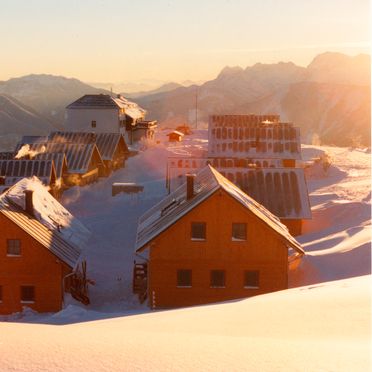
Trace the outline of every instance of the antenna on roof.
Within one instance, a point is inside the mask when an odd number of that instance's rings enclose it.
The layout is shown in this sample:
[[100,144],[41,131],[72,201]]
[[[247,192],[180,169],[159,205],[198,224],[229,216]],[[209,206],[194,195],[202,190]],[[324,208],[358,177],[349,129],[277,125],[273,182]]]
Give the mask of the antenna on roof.
[[112,85],[110,88],[110,96],[112,97],[113,96]]

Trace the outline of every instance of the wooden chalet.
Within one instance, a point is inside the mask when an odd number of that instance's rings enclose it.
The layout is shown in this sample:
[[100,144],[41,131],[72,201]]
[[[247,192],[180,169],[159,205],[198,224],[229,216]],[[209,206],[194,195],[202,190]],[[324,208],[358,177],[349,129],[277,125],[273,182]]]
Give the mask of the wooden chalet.
[[68,291],[77,299],[89,304],[89,299],[87,290],[86,267],[81,260],[81,254],[90,236],[90,232],[60,204],[48,192],[36,177],[32,179],[24,179],[20,181],[0,196],[0,314],[8,314],[21,311],[23,307],[27,306],[38,312],[55,312],[62,309],[64,293]]
[[59,195],[60,186],[57,181],[56,169],[53,160],[37,160],[14,159],[10,160],[0,160],[0,193],[5,191],[24,178],[28,178],[34,176],[38,177],[44,185],[48,187],[51,194],[55,196]]
[[178,142],[182,141],[183,137],[184,137],[184,133],[180,132],[181,131],[174,130],[167,134],[168,138],[169,138],[169,142]]
[[95,143],[103,160],[105,167],[105,175],[109,175],[114,170],[124,167],[126,158],[128,155],[129,151],[123,135],[119,133],[112,133],[66,132],[52,132],[49,137],[49,142],[66,143],[73,143],[86,144]]
[[196,175],[188,175],[188,181],[148,211],[140,218],[137,232],[136,251],[140,258],[146,255],[146,261],[135,263],[133,289],[143,299],[147,294],[149,306],[153,308],[164,308],[194,305],[241,298],[288,288],[288,264],[295,258],[300,258],[305,252],[278,218],[224,177],[209,164]]

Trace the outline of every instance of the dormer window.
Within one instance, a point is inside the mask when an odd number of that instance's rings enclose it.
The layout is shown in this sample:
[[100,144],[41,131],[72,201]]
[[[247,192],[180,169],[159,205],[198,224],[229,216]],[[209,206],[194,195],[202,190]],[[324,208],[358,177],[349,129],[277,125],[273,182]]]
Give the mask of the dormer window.
[[91,121],[91,126],[92,128],[96,128],[96,121],[94,120]]

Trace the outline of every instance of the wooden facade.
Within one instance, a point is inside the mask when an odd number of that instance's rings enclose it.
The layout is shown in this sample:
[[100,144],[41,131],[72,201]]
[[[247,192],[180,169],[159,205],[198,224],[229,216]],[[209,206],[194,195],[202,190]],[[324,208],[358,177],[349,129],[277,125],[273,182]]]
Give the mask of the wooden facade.
[[[0,314],[8,314],[21,311],[24,305],[38,312],[54,312],[58,311],[62,308],[63,298],[63,278],[72,272],[72,268],[59,259],[31,236],[13,222],[0,213],[0,284],[2,296],[0,299]],[[9,240],[16,240],[20,241],[20,256],[7,255],[7,245]],[[22,301],[21,292],[23,286],[34,287],[34,300],[26,301]]]
[[[196,177],[196,190],[201,190],[190,199],[186,196],[181,196],[179,189],[167,198],[176,202],[174,212],[168,212],[174,217],[167,217],[167,208],[173,207],[164,203],[159,206],[160,213],[157,221],[155,209],[151,210],[141,218],[137,239],[138,252],[146,251],[148,255],[147,268],[147,285],[148,305],[153,308],[166,308],[201,304],[240,298],[286,289],[288,285],[288,248],[292,247],[300,256],[304,253],[299,245],[280,222],[263,207],[255,202],[219,174],[221,186],[203,186],[209,183],[206,179],[204,168]],[[206,236],[200,239],[195,237],[193,230],[194,224],[203,224]],[[242,226],[245,233],[243,237],[235,237],[234,228]],[[214,285],[213,278],[217,274],[223,277],[223,285]],[[187,273],[189,282],[185,285],[179,280],[182,273]],[[165,228],[161,231],[159,227],[164,224]],[[200,173],[204,173],[203,177],[198,177]],[[148,233],[149,239],[143,238]]]
[[[181,219],[152,242],[149,254],[148,274],[149,282],[148,286],[149,304],[152,308],[157,308],[187,306],[253,296],[260,294],[288,288],[288,250],[285,244],[278,239],[275,233],[266,226],[225,192],[221,191],[216,193]],[[191,240],[191,222],[206,222],[206,239],[202,241]],[[234,241],[231,236],[232,228],[232,223],[247,223],[247,241]],[[191,270],[192,283],[190,288],[181,288],[177,286],[177,270]],[[259,271],[259,283],[258,288],[244,288],[244,277],[245,271]],[[221,270],[225,272],[225,286],[221,288],[211,288],[210,278],[212,270]]]
[[21,311],[24,306],[29,307],[38,312],[54,312],[62,309],[64,292],[68,291],[76,299],[86,304],[89,300],[87,289],[86,266],[81,260],[81,253],[90,237],[91,233],[54,198],[35,176],[31,179],[22,179],[0,196],[0,314],[8,314]]
[[173,131],[168,134],[167,135],[169,139],[169,142],[178,142],[182,141],[184,135],[185,134],[179,131]]

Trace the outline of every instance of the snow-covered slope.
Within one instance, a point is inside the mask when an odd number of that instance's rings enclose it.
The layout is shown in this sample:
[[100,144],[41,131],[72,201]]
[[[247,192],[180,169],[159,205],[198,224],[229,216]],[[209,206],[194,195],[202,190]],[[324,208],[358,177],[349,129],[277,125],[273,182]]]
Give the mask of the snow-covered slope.
[[[25,105],[24,102],[19,101],[13,97],[0,93],[0,151],[12,150],[16,144],[25,133],[32,135],[41,135],[46,134],[50,131],[57,129],[47,118],[41,115],[31,108]],[[0,92],[1,90],[1,84],[0,86]]]
[[[0,342],[1,370],[37,371],[42,370],[65,371],[165,371],[169,370],[194,371],[204,370],[217,371],[367,371],[371,369],[370,349],[371,345],[371,301],[370,250],[370,154],[361,150],[351,150],[346,148],[305,146],[302,153],[305,160],[318,156],[327,150],[333,163],[326,173],[319,164],[308,170],[308,184],[314,219],[305,224],[305,234],[299,238],[307,252],[299,267],[290,273],[290,284],[292,289],[242,300],[206,306],[159,312],[151,312],[131,294],[131,274],[137,217],[165,195],[165,160],[168,154],[181,154],[202,153],[207,143],[205,131],[196,131],[193,136],[185,136],[183,143],[156,145],[128,160],[126,168],[118,171],[109,178],[83,188],[73,188],[66,193],[62,203],[94,233],[87,252],[88,275],[98,283],[91,290],[92,304],[86,308],[69,300],[70,305],[60,313],[41,315],[25,313],[6,318],[9,322],[0,323]],[[137,182],[145,186],[144,193],[133,196],[121,195],[111,196],[112,182]]]
[[[365,372],[370,370],[370,276],[356,278],[279,292],[249,299],[215,305],[129,316],[62,326],[56,325],[9,323],[0,324],[1,371],[25,371],[29,372],[45,370],[57,372],[78,371],[342,371]],[[65,317],[73,317],[78,309],[71,307],[65,310]]]

